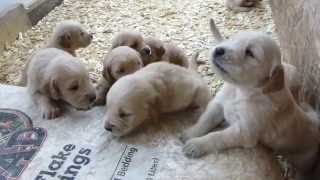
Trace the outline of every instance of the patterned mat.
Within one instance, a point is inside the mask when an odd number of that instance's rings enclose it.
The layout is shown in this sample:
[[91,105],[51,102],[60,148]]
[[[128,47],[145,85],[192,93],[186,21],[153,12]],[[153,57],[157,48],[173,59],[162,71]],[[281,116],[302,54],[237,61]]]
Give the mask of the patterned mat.
[[45,129],[36,127],[34,129],[31,119],[25,114],[19,111],[10,109],[0,109],[0,180],[10,180],[19,179],[19,177],[31,161],[36,154],[40,149],[47,136],[47,133]]

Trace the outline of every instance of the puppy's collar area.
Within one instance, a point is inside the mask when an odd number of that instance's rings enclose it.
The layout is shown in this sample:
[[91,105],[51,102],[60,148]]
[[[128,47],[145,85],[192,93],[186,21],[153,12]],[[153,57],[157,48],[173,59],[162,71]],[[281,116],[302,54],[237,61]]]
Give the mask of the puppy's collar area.
[[217,62],[215,62],[217,61],[213,59],[212,61],[217,68],[221,71],[226,74],[228,74],[228,72]]

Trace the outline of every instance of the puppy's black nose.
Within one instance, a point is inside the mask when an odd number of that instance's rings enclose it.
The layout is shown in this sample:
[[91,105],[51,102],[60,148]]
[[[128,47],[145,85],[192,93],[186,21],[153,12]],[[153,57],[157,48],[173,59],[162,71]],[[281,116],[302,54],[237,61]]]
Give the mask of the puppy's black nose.
[[150,48],[143,48],[143,52],[147,55],[150,55],[151,53],[151,52]]
[[106,123],[105,128],[105,130],[112,132],[113,125],[109,124],[111,123]]
[[88,94],[87,96],[90,102],[94,102],[96,98],[96,94]]
[[225,49],[221,47],[217,47],[214,52],[214,57],[216,58],[224,55],[225,53]]
[[93,39],[93,34],[89,34],[90,39]]

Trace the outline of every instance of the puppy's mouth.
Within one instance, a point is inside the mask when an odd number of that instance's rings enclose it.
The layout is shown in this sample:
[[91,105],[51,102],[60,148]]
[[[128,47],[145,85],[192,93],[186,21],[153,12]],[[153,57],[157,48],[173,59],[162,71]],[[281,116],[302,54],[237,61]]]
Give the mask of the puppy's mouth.
[[215,66],[222,72],[228,74],[228,73],[222,66],[218,61],[219,60],[213,59],[212,61]]

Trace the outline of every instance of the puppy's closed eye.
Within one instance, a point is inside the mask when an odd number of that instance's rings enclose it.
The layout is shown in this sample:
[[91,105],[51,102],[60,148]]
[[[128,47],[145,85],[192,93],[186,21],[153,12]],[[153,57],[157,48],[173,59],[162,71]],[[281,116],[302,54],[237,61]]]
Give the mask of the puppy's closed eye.
[[84,36],[84,32],[80,32],[80,36],[84,37],[82,36]]
[[72,84],[68,89],[71,91],[77,91],[79,88],[79,83],[77,82],[73,83]]
[[119,114],[120,119],[121,118],[125,118],[131,116],[132,114],[133,113],[123,112],[125,111],[120,111]]

